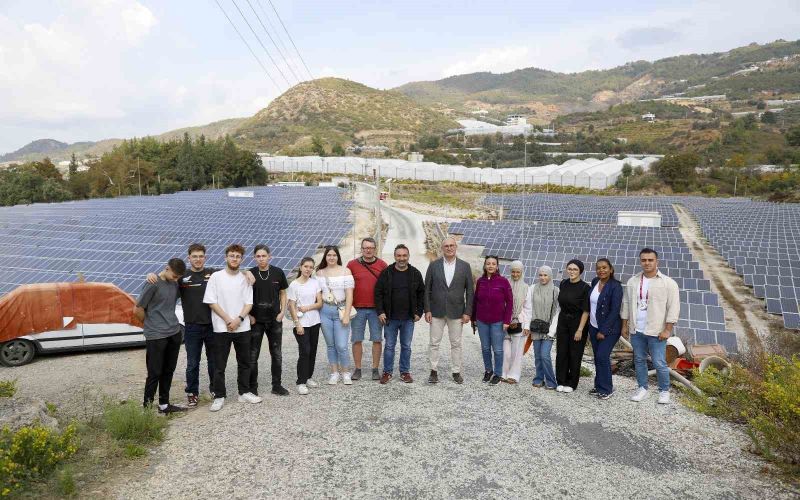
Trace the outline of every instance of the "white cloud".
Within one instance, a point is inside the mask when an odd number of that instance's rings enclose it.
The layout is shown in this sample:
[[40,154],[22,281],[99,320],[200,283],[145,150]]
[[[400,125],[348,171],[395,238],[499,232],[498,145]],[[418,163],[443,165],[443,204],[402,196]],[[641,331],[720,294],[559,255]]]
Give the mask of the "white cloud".
[[471,73],[480,71],[505,72],[520,68],[529,60],[529,48],[525,46],[509,46],[507,47],[486,49],[479,52],[473,57],[465,60],[458,61],[445,67],[442,71],[442,76],[447,76]]
[[121,15],[124,31],[129,42],[136,43],[144,37],[157,22],[155,16],[148,8],[137,2],[130,3],[122,10]]

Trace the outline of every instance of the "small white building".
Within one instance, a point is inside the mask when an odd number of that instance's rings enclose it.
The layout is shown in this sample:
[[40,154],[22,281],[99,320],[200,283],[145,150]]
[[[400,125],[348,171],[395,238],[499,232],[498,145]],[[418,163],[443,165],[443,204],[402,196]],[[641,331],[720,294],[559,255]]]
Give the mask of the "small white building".
[[652,113],[648,113],[641,115],[641,119],[644,121],[651,122],[655,122],[656,116]]

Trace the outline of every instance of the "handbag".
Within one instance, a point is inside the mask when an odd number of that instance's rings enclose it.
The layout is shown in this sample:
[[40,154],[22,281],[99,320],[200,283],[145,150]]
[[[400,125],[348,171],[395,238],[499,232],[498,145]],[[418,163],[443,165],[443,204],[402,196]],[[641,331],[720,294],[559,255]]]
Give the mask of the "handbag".
[[[539,319],[533,319],[530,324],[530,332],[538,334],[548,334],[550,327],[550,322]],[[553,293],[553,299],[551,303],[551,310],[550,317],[552,318],[555,302],[555,290]]]
[[[332,291],[328,277],[326,275],[325,279],[328,290],[328,299],[335,299],[328,302],[334,302],[337,307],[340,321],[344,322],[345,316],[346,304],[342,302],[336,301]],[[355,307],[351,307],[350,312],[349,319],[353,319],[357,314],[357,310]]]
[[508,334],[518,334],[522,332],[522,327],[521,323],[517,322],[518,323],[511,323],[508,328],[507,331]]

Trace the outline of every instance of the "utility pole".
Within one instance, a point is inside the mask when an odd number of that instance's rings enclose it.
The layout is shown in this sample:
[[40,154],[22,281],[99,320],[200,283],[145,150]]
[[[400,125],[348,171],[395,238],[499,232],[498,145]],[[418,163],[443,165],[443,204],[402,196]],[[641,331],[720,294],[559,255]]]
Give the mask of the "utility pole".
[[375,204],[375,210],[377,230],[376,239],[376,249],[379,256],[382,251],[381,245],[382,235],[382,225],[380,201],[380,164],[376,163],[374,170],[376,191],[374,200]]
[[142,196],[141,180],[140,165],[140,160],[137,156],[137,166],[138,180],[139,196]]
[[734,185],[734,189],[733,196],[736,197],[738,180],[738,176],[739,175],[735,176]]

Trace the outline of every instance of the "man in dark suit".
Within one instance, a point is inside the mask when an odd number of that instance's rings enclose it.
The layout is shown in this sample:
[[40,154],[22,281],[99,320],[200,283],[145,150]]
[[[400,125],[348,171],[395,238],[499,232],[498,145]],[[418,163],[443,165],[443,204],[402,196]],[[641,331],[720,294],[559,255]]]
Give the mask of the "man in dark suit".
[[474,291],[474,285],[471,266],[465,261],[456,257],[457,243],[453,238],[446,238],[441,245],[443,256],[430,264],[426,273],[424,303],[425,319],[430,325],[430,339],[429,350],[431,370],[428,382],[434,384],[438,382],[439,346],[443,337],[445,325],[447,327],[451,348],[451,368],[454,381],[459,384],[463,384],[462,369],[462,333],[463,325],[469,323]]

